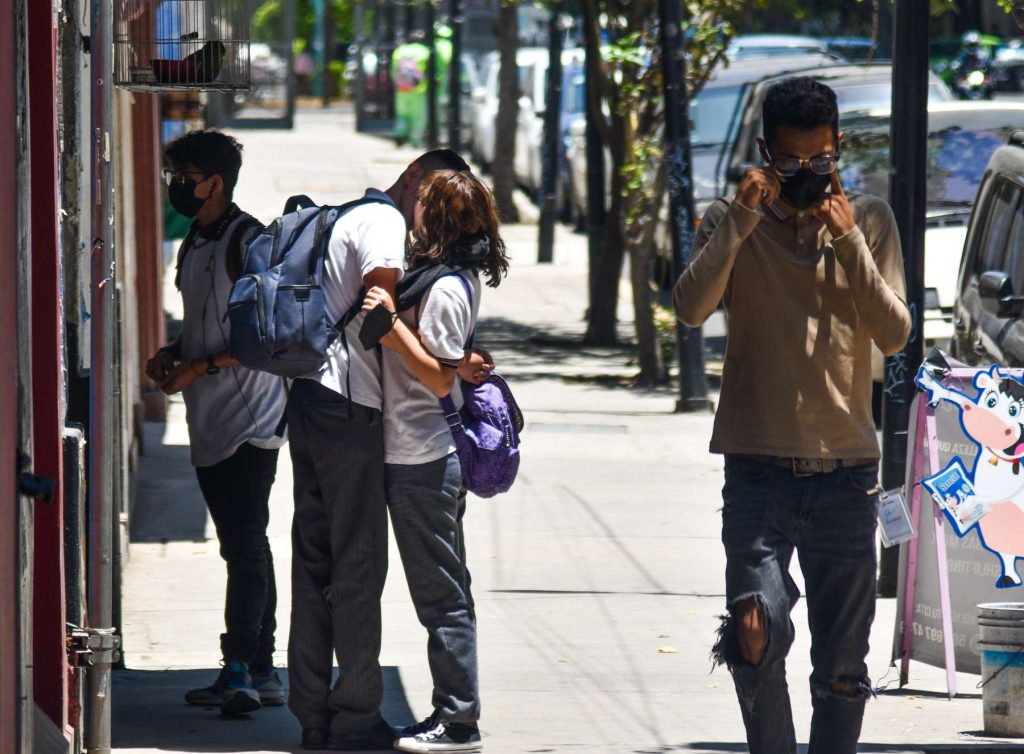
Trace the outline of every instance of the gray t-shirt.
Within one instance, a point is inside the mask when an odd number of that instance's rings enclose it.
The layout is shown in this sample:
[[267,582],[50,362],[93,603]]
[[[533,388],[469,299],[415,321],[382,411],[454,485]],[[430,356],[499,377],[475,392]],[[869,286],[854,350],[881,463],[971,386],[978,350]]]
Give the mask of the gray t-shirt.
[[[456,449],[437,396],[418,379],[400,356],[384,348],[384,417],[385,461],[390,464],[410,465],[427,463],[445,457]],[[481,283],[477,274],[471,271],[460,274],[472,291],[472,307],[465,287],[456,274],[439,278],[424,296],[419,305],[419,336],[426,350],[447,366],[457,367],[464,355],[467,342],[476,325],[480,305]],[[463,404],[459,378],[454,376],[452,398],[458,408]],[[416,329],[416,309],[411,309],[399,314],[407,326]]]
[[[233,455],[242,444],[248,442],[258,447],[270,449],[280,448],[286,442],[284,433],[277,433],[285,408],[286,396],[282,379],[272,374],[236,367],[221,369],[216,375],[203,375],[183,391],[189,432],[192,465],[200,467],[211,466]],[[183,245],[180,254],[180,285],[184,308],[180,353],[184,362],[229,350],[230,322],[224,318],[232,284],[227,267],[229,250],[236,228],[249,217],[233,205],[226,216],[214,226],[193,236],[187,247]],[[255,226],[240,237],[242,244],[260,230]]]
[[[356,301],[364,285],[364,277],[376,268],[397,269],[399,280],[403,274],[406,233],[405,220],[393,204],[369,203],[348,210],[334,225],[328,247],[324,279],[325,309],[331,321],[336,323]],[[365,351],[358,339],[358,333],[365,315],[359,313],[346,328],[347,348],[340,337],[334,341],[328,351],[325,363],[316,371],[301,377],[311,379],[363,406],[380,410],[382,399],[380,363],[376,350]],[[350,382],[352,395],[347,395],[346,382]]]

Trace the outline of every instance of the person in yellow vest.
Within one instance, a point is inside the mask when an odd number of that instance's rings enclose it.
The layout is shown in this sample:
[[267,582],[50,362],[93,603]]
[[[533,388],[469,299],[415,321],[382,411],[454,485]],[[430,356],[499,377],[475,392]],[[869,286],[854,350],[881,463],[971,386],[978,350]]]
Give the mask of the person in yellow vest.
[[[428,92],[427,70],[429,59],[429,50],[423,32],[418,31],[411,34],[408,41],[396,47],[392,55],[391,70],[395,101],[395,114],[393,130],[394,140],[400,145],[407,142],[418,148],[424,144],[427,122]],[[445,27],[439,27],[435,41],[435,48],[437,55],[437,75],[439,95],[443,95],[451,58],[450,30]]]

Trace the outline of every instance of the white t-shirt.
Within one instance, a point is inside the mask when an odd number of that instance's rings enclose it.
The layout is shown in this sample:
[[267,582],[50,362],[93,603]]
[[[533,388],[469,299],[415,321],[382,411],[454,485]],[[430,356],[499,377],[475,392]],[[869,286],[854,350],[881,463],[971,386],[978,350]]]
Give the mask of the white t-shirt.
[[[196,467],[206,467],[218,463],[233,455],[242,444],[247,442],[259,448],[278,449],[287,441],[280,425],[285,409],[286,397],[282,377],[239,367],[221,369],[216,375],[203,375],[183,391],[190,441],[191,462]],[[191,237],[188,247],[181,250],[180,282],[184,308],[181,338],[182,360],[202,359],[229,349],[230,323],[225,316],[232,286],[227,267],[227,256],[238,251],[229,247],[239,224],[249,217],[233,206],[216,226]],[[255,226],[237,240],[242,243],[255,235],[258,230]]]
[[[400,355],[384,348],[384,416],[385,462],[389,464],[411,465],[427,463],[442,458],[455,451],[456,447],[437,396],[416,377]],[[464,355],[467,342],[476,325],[482,286],[477,273],[471,271],[439,278],[420,301],[419,336],[426,350],[447,366],[457,367]],[[454,376],[452,398],[457,408],[463,404],[459,378]],[[411,309],[399,314],[406,325],[416,329],[416,310]],[[469,301],[466,290],[459,276],[467,282],[472,292],[472,307]]]
[[[337,322],[354,303],[364,286],[364,277],[376,268],[397,269],[399,280],[403,274],[406,233],[405,220],[393,204],[369,203],[348,210],[334,225],[328,247],[324,279],[325,310],[331,322]],[[379,359],[375,348],[367,352],[358,340],[358,333],[365,315],[359,313],[346,328],[347,350],[341,336],[335,339],[328,351],[326,361],[318,370],[302,377],[313,380],[363,406],[380,410],[382,403],[381,375]],[[350,381],[352,396],[347,395],[346,378]]]

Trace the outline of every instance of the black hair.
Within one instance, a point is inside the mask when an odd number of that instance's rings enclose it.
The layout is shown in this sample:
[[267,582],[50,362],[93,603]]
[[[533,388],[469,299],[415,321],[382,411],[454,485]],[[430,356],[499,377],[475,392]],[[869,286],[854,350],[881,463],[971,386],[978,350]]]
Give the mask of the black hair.
[[804,131],[810,131],[822,126],[832,126],[834,138],[838,139],[839,127],[839,119],[836,94],[831,88],[809,77],[795,77],[782,80],[769,88],[762,106],[763,133],[765,140],[770,146],[776,130],[780,125]]
[[1018,402],[1024,401],[1024,385],[1012,378],[1002,378],[999,383],[998,387],[998,391],[1003,394]]
[[414,161],[420,165],[425,175],[440,170],[450,170],[462,172],[470,172],[470,168],[463,158],[451,149],[444,148],[432,150],[423,154]]
[[165,159],[175,169],[191,162],[206,178],[218,174],[223,181],[225,198],[232,199],[242,162],[242,146],[236,139],[221,132],[213,130],[195,130],[187,133],[171,141],[165,148]]

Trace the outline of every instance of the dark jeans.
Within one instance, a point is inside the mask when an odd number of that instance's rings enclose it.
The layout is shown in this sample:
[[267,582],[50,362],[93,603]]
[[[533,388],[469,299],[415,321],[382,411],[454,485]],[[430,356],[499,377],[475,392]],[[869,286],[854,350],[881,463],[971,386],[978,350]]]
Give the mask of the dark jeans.
[[[730,615],[724,619],[714,657],[728,665],[736,685],[751,754],[796,754],[796,745],[784,663],[796,631],[789,614],[801,595],[788,570],[795,549],[805,581],[813,672],[810,677],[813,711],[808,754],[855,754],[866,700],[872,694],[865,661],[875,606],[876,576],[876,506],[877,464],[799,478],[789,470],[755,460],[726,457],[722,539],[727,556],[726,593]],[[755,666],[742,657],[737,642],[734,612],[737,602],[752,598],[765,612],[767,643],[761,663]],[[834,682],[852,688],[852,692],[833,689]]]
[[467,565],[462,521],[465,513],[466,497],[458,455],[452,454],[436,461],[415,465],[388,464],[386,468],[388,507],[410,592],[419,620],[428,632],[427,655],[434,686],[432,704],[444,722],[474,723],[479,719],[480,709],[478,682],[476,621],[470,586],[471,580]]
[[196,475],[216,529],[221,555],[227,566],[227,582],[225,606],[226,633],[221,635],[221,649],[225,661],[245,661],[254,667],[265,668],[272,665],[275,639],[277,595],[272,554],[266,532],[269,520],[269,497],[276,473],[278,450],[264,449],[245,443],[230,457],[212,466],[195,468]]
[[[387,513],[385,500],[382,419],[380,411],[357,404],[309,379],[296,379],[291,388],[287,411],[294,479],[294,497],[291,630],[288,651],[290,689],[289,707],[304,728],[324,728],[341,734],[362,731],[379,721],[384,686],[379,661],[381,638],[381,596],[387,572]],[[339,681],[331,688],[332,654],[338,659]]]

